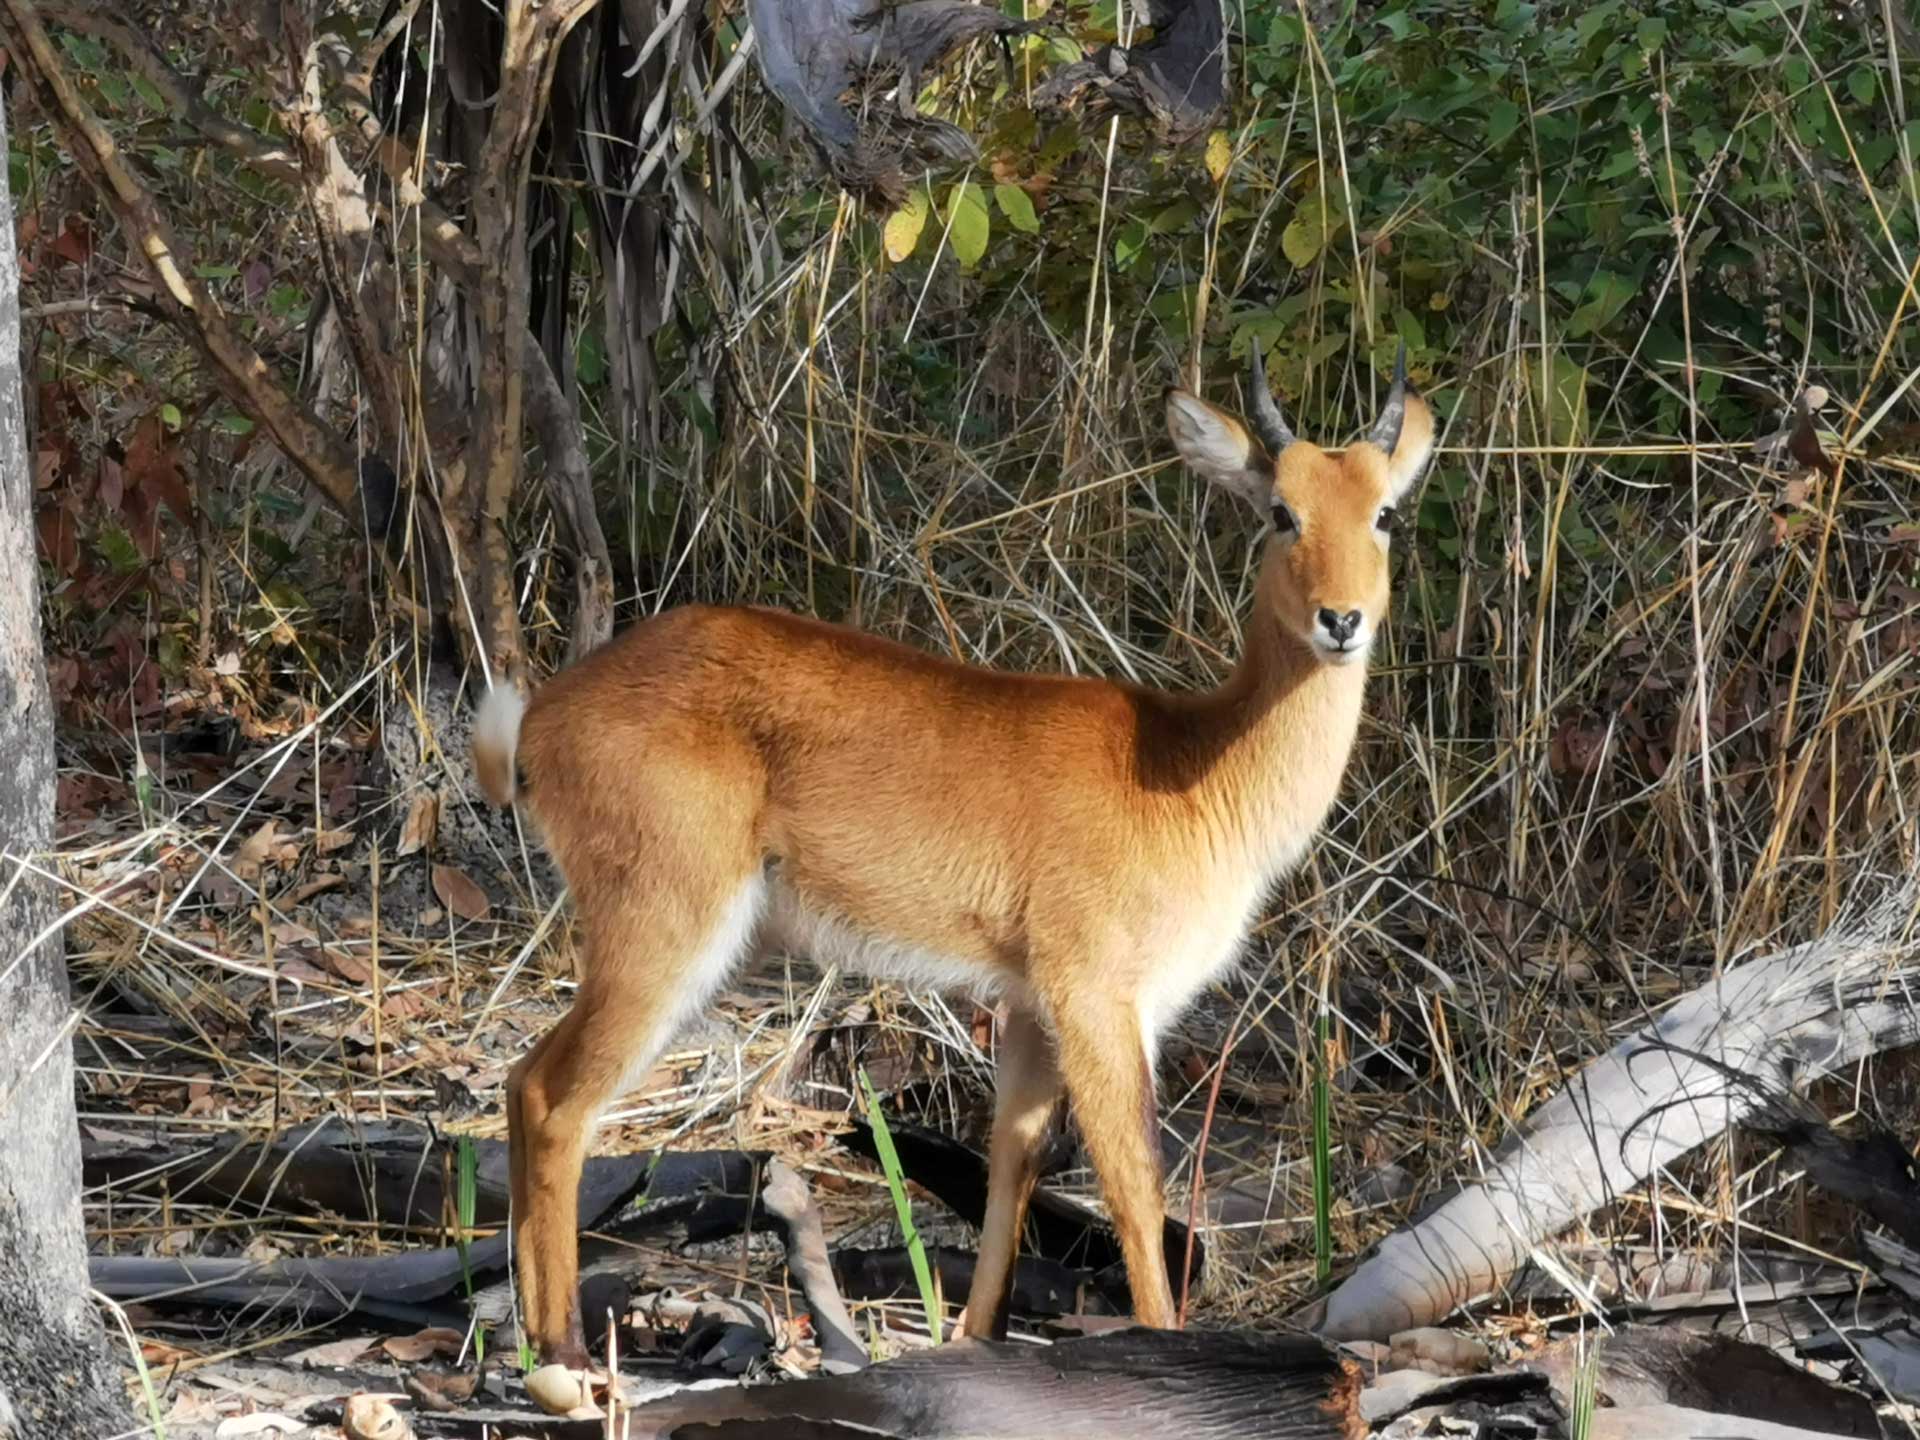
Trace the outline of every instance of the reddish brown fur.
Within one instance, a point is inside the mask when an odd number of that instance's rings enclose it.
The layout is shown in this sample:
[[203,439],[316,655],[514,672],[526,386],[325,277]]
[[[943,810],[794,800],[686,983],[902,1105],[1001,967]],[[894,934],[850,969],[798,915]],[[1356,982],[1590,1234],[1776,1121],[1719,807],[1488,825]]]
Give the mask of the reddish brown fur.
[[508,1086],[513,1198],[526,1322],[544,1357],[584,1364],[576,1296],[575,1193],[591,1123],[749,949],[789,939],[843,964],[935,983],[966,983],[1006,999],[988,1205],[967,1325],[977,1335],[1003,1327],[1008,1281],[1041,1147],[1062,1095],[1070,1098],[1123,1244],[1138,1317],[1163,1328],[1176,1320],[1161,1251],[1162,1200],[1151,1074],[1152,1038],[1233,956],[1260,897],[1301,853],[1333,801],[1359,721],[1366,665],[1330,663],[1308,638],[1318,606],[1361,609],[1375,626],[1385,613],[1388,567],[1373,517],[1412,482],[1432,442],[1431,417],[1415,396],[1394,456],[1357,444],[1338,459],[1298,443],[1272,463],[1233,418],[1177,391],[1169,407],[1176,440],[1195,469],[1245,494],[1283,497],[1303,523],[1298,539],[1267,544],[1242,660],[1225,684],[1207,693],[1167,693],[1100,680],[1010,674],[967,667],[870,635],[771,610],[685,607],[645,621],[541,687],[514,732],[511,713],[482,720],[474,762],[488,793],[528,809],[571,885],[586,944],[576,1005],[515,1069]]

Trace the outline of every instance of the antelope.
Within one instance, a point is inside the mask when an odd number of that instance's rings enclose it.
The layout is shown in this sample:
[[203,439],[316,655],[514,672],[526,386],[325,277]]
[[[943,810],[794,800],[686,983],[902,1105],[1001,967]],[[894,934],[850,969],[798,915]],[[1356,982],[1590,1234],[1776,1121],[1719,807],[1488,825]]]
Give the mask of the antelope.
[[1240,659],[1220,686],[1176,693],[1102,679],[1009,673],[958,663],[863,632],[770,609],[690,605],[658,613],[556,675],[526,701],[510,685],[490,689],[477,718],[471,763],[491,802],[525,807],[571,890],[584,941],[574,1006],[513,1068],[506,1085],[512,1212],[524,1322],[544,1362],[586,1367],[577,1285],[576,1196],[591,1126],[750,953],[779,946],[861,973],[966,992],[1003,1007],[986,1205],[964,1336],[1004,1337],[1011,1273],[1042,1151],[1063,1096],[1072,1106],[1121,1244],[1137,1320],[1164,1329],[1177,1323],[1161,1241],[1164,1216],[1154,1077],[1157,1038],[1198,992],[1232,965],[1270,887],[1300,860],[1334,802],[1359,727],[1370,650],[1389,603],[1389,523],[1434,446],[1433,413],[1407,383],[1404,346],[1383,411],[1366,438],[1335,454],[1293,436],[1270,393],[1256,345],[1251,365],[1252,425],[1180,388],[1165,393],[1169,434],[1188,467],[1270,518]]

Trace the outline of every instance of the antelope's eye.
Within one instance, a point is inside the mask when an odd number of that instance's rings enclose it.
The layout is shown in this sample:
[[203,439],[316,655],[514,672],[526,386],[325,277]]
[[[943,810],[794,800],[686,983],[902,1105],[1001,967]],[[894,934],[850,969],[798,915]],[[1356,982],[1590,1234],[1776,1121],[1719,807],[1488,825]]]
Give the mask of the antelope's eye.
[[1383,533],[1391,533],[1396,515],[1395,509],[1391,504],[1381,507],[1376,517],[1376,529]]
[[1272,502],[1271,512],[1274,528],[1277,533],[1297,532],[1298,522],[1292,511],[1282,501],[1276,500]]

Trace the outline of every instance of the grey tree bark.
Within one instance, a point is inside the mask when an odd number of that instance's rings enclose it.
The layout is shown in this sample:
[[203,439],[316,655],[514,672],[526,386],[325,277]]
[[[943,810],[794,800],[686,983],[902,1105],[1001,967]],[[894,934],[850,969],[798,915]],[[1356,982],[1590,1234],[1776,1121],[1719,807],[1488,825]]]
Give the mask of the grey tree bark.
[[[59,912],[54,895],[20,866],[21,859],[46,851],[52,839],[55,781],[52,711],[42,649],[37,561],[32,530],[32,473],[21,391],[19,276],[6,168],[0,164],[0,1437],[101,1437],[127,1428],[129,1408],[90,1296],[80,1201],[80,1161],[68,1020],[71,1010],[61,935],[32,944]],[[0,108],[0,158],[7,154],[5,111]]]

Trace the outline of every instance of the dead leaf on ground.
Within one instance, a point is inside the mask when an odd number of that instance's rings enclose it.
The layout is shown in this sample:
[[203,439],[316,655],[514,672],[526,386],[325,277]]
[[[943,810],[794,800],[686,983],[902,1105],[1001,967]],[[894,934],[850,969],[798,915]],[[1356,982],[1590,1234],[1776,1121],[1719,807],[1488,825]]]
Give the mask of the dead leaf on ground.
[[420,1369],[403,1376],[403,1386],[416,1403],[426,1410],[442,1413],[455,1411],[475,1394],[478,1380],[478,1374],[441,1374]]
[[156,1339],[141,1340],[141,1357],[149,1367],[164,1367],[197,1358],[198,1352]]
[[436,1353],[443,1353],[449,1357],[457,1357],[462,1347],[464,1337],[462,1332],[446,1327],[429,1327],[409,1336],[390,1337],[382,1342],[382,1349],[393,1359],[408,1363],[416,1363],[429,1358]]
[[336,975],[353,985],[366,985],[372,983],[374,972],[370,964],[348,951],[334,947],[322,947],[318,952],[321,962]]
[[433,981],[421,986],[390,993],[383,999],[380,1010],[388,1019],[404,1021],[416,1018],[426,1012],[431,994],[440,988],[440,981]]
[[236,854],[231,869],[236,876],[248,880],[257,879],[268,862],[278,840],[278,821],[269,818],[244,842]]
[[282,947],[294,947],[313,946],[318,944],[318,937],[310,927],[291,921],[275,921],[270,928],[275,944]]
[[276,1412],[259,1411],[246,1415],[229,1417],[218,1424],[214,1432],[216,1440],[235,1440],[239,1437],[278,1435],[299,1435],[309,1430],[306,1422]]
[[396,853],[401,857],[429,849],[437,835],[438,797],[435,791],[422,791],[413,798],[403,824]]
[[318,1344],[296,1352],[288,1358],[291,1365],[313,1368],[329,1368],[350,1366],[380,1347],[380,1341],[374,1337],[353,1337]]
[[432,869],[432,887],[437,898],[456,915],[471,921],[478,921],[486,918],[490,910],[490,903],[484,892],[462,871],[452,866],[436,864]]
[[302,985],[315,984],[332,984],[336,977],[296,956],[280,961],[277,966],[277,972],[280,979]]

